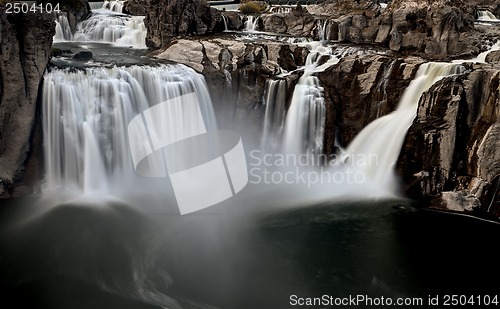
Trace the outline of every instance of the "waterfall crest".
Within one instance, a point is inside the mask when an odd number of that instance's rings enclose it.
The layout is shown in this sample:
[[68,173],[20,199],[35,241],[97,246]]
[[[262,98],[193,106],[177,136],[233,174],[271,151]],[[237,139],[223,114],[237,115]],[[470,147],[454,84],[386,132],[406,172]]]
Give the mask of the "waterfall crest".
[[[106,68],[91,68],[83,71],[55,70],[46,74],[43,89],[43,127],[45,139],[45,164],[47,171],[45,189],[49,191],[57,191],[63,189],[78,193],[112,193],[115,189],[128,190],[127,181],[136,178],[131,159],[127,135],[127,126],[132,118],[142,111],[158,103],[189,93],[195,93],[198,99],[203,117],[207,128],[217,128],[209,94],[203,77],[191,69],[181,65],[163,65],[158,67],[139,66]],[[190,123],[181,123],[178,131],[189,129]],[[182,108],[176,111],[180,115],[191,112]]]

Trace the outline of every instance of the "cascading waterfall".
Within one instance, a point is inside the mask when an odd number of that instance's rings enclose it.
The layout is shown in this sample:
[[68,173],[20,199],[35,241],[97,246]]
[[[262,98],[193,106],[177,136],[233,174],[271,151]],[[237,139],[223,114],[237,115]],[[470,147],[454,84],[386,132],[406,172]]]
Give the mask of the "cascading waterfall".
[[265,107],[265,114],[263,134],[262,143],[262,147],[265,152],[272,152],[279,148],[283,128],[285,112],[286,96],[286,81],[282,79],[272,79],[267,81],[265,97],[264,103]]
[[102,8],[107,9],[114,12],[122,13],[125,1],[120,1],[114,0],[112,1],[105,1],[102,6]]
[[67,13],[61,12],[56,15],[56,32],[53,38],[54,41],[71,41],[73,37],[73,34],[67,17]]
[[[348,166],[360,171],[373,183],[375,183],[384,188],[393,188],[394,182],[394,166],[400,153],[407,131],[411,125],[415,117],[421,95],[431,87],[436,82],[446,76],[462,73],[465,69],[462,65],[451,63],[426,63],[421,65],[414,80],[413,80],[405,91],[400,101],[396,110],[390,114],[377,119],[364,128],[354,139],[345,151],[348,158],[346,162]],[[375,158],[375,160],[367,160],[367,158]]]
[[227,16],[222,14],[222,16],[221,14],[224,24],[224,30],[226,31],[230,30],[228,28],[228,18]]
[[478,20],[482,21],[499,22],[500,22],[500,19],[496,18],[496,16],[489,11],[487,10],[478,10]]
[[[207,129],[215,129],[216,125],[209,94],[203,77],[191,69],[181,65],[162,66],[156,67],[140,66],[105,68],[93,68],[83,71],[55,70],[45,75],[43,93],[43,102],[46,170],[47,172],[45,189],[50,192],[65,189],[71,192],[87,194],[98,193],[98,194],[113,193],[119,190],[128,190],[127,180],[132,180],[135,175],[126,133],[129,121],[140,112],[160,102],[194,92],[198,98]],[[171,128],[171,134],[186,132],[190,127],[190,123],[184,123],[178,128]],[[177,111],[178,117],[192,111],[181,109]]]
[[256,32],[257,30],[258,24],[260,17],[256,17],[251,15],[249,15],[245,17],[247,18],[244,24],[244,31],[249,32]]
[[94,10],[91,16],[86,20],[79,24],[78,29],[74,36],[74,41],[106,42],[124,46],[131,46],[135,48],[146,48],[145,42],[146,34],[146,29],[144,23],[144,17],[140,16],[132,16],[121,14],[113,13],[108,10],[100,9],[102,10]]
[[93,10],[103,8],[104,2],[89,2],[90,9]]
[[331,28],[330,25],[330,20],[323,20],[319,19],[318,21],[317,19],[317,33],[319,41],[328,41],[330,37]]
[[[323,46],[319,41],[305,45],[311,49],[307,57],[303,75],[300,78],[294,90],[290,107],[286,115],[283,137],[283,152],[290,154],[300,154],[305,153],[309,155],[318,155],[323,153],[323,134],[325,122],[325,116],[326,110],[323,95],[323,88],[320,86],[319,79],[312,74],[320,72],[337,63],[346,51],[340,50],[340,54],[334,55],[332,48]],[[319,64],[322,57],[329,57],[328,61],[321,65]]]
[[270,7],[269,11],[272,13],[277,13],[282,14],[291,12],[292,8],[291,6],[279,5],[275,6]]

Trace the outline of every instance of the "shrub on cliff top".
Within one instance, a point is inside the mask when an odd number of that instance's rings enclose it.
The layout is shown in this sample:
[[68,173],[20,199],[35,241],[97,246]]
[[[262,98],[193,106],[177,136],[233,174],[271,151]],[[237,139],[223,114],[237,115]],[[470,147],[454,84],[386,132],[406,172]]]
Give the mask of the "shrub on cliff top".
[[247,14],[259,14],[265,11],[268,5],[264,2],[250,1],[245,1],[247,2],[242,2],[239,7],[240,12]]

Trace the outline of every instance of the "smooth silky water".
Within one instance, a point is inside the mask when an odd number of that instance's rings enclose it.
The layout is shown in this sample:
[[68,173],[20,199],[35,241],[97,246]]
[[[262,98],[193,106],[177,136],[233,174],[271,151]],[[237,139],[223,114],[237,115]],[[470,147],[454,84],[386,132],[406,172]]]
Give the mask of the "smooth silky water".
[[[423,210],[398,195],[397,179],[392,171],[407,130],[413,120],[419,96],[441,77],[462,72],[460,64],[424,64],[394,112],[369,124],[343,152],[342,159],[327,170],[342,173],[350,168],[358,169],[368,176],[361,184],[275,185],[249,184],[241,193],[217,205],[192,214],[180,216],[169,179],[140,177],[135,173],[127,138],[127,124],[138,113],[160,102],[189,93],[197,95],[205,125],[210,130],[218,130],[209,94],[203,77],[185,66],[157,63],[143,57],[142,46],[132,39],[134,49],[124,49],[118,40],[136,30],[129,17],[120,15],[120,3],[102,3],[117,11],[95,14],[87,29],[83,24],[73,37],[66,32],[64,18],[59,16],[58,47],[89,48],[96,53],[93,62],[82,64],[63,56],[53,60],[56,65],[45,76],[43,95],[44,152],[46,176],[32,197],[0,202],[0,294],[4,303],[38,308],[288,308],[290,296],[317,297],[326,294],[338,297],[360,294],[376,297],[420,297],[448,293],[486,294],[499,292],[493,283],[500,274],[495,264],[500,255],[494,246],[500,227],[495,223],[464,216]],[[318,64],[320,56],[328,56],[332,65],[347,52],[315,43],[310,44],[311,53],[292,97],[292,107],[285,113],[284,86],[280,79],[268,81],[263,139],[269,148],[246,142],[247,160],[252,164],[251,149],[263,149],[271,154],[282,153],[317,155],[322,151],[324,104],[321,86],[314,74],[326,67]],[[352,160],[358,155],[372,153],[382,159],[377,166],[354,166]],[[194,130],[192,122],[168,129],[174,134]],[[112,34],[101,35],[99,23],[111,23]],[[195,111],[181,108],[176,115],[191,118]],[[301,168],[314,173],[318,166]],[[286,173],[290,166],[273,170]]]

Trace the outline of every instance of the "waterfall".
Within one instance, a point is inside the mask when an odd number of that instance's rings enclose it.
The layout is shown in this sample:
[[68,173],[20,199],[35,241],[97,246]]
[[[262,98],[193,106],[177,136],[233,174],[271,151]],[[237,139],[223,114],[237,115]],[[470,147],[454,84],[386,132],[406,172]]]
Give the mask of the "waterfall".
[[292,8],[291,6],[279,5],[275,6],[270,7],[269,12],[273,13],[277,13],[282,14],[291,12]]
[[107,9],[111,11],[121,13],[123,12],[123,8],[125,1],[120,1],[114,0],[112,1],[105,1],[102,6],[102,8]]
[[247,18],[244,24],[244,31],[250,32],[254,32],[257,31],[259,19],[260,17],[255,18],[257,17],[250,15],[246,16],[246,18]]
[[263,128],[262,149],[266,152],[274,152],[279,147],[283,128],[285,111],[286,97],[286,81],[282,79],[276,79],[274,80],[268,80],[266,84],[265,100],[264,101],[265,109],[264,130]]
[[72,40],[73,34],[67,17],[67,13],[61,12],[56,15],[56,32],[53,38],[54,41],[70,41]]
[[496,18],[496,16],[489,11],[487,10],[478,10],[478,20],[483,21],[487,21],[500,22],[500,20]]
[[[181,65],[163,65],[158,67],[140,66],[105,68],[91,68],[81,71],[55,69],[45,75],[43,90],[43,128],[45,140],[46,179],[45,190],[50,191],[66,190],[78,193],[109,193],[118,190],[128,190],[127,181],[131,183],[135,174],[127,137],[127,127],[131,119],[140,112],[158,103],[190,93],[196,94],[207,129],[215,129],[216,125],[209,94],[203,77],[191,69]],[[178,119],[192,119],[191,109],[181,108],[175,112]],[[191,123],[181,123],[179,128],[171,128],[171,134],[186,132],[190,129]]]
[[104,2],[89,2],[90,9],[93,10],[103,8]]
[[[465,69],[462,65],[450,63],[426,63],[421,65],[414,80],[413,80],[405,91],[400,101],[396,110],[390,114],[377,119],[364,128],[354,139],[350,144],[346,150],[348,165],[362,171],[367,178],[385,188],[392,187],[394,179],[393,172],[394,166],[400,153],[407,131],[411,125],[415,117],[421,95],[439,80],[448,75],[462,73]],[[367,160],[367,158],[375,158],[375,160]]]
[[223,14],[221,15],[224,23],[224,30],[226,31],[230,30],[228,28],[228,17],[225,15]]
[[[286,115],[283,138],[283,152],[291,154],[300,154],[305,153],[309,155],[320,155],[323,151],[323,134],[325,122],[325,116],[326,110],[323,95],[323,89],[320,85],[319,80],[314,74],[322,71],[332,65],[336,64],[347,50],[338,50],[336,55],[333,54],[332,48],[323,46],[320,42],[314,42],[306,45],[311,49],[306,59],[306,64],[303,68],[304,72],[300,78],[294,90],[290,107]],[[320,65],[323,57],[329,57],[328,61]]]
[[114,13],[106,10],[95,10],[88,19],[79,24],[78,28],[74,36],[74,41],[83,41],[100,42],[115,43],[118,45],[127,46],[131,46],[135,48],[146,48],[145,42],[146,34],[146,30],[143,16],[132,16]]
[[318,40],[321,41],[329,41],[330,37],[331,28],[330,25],[330,20],[323,20],[319,19],[321,20],[317,20],[317,30]]

